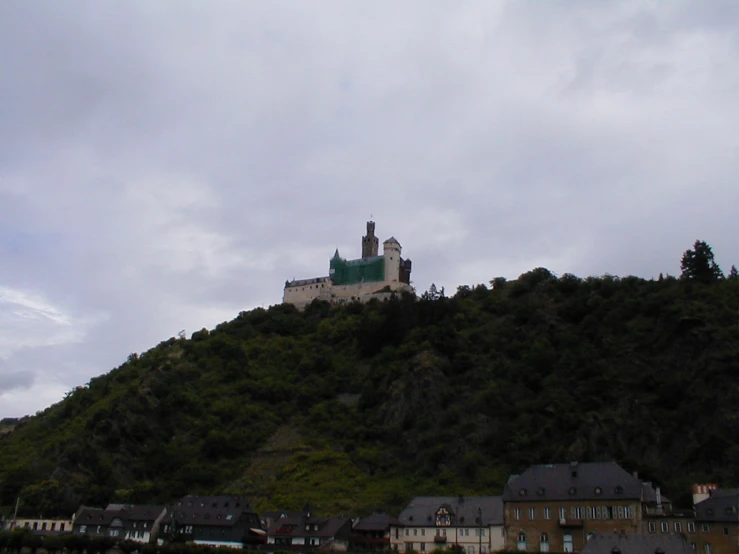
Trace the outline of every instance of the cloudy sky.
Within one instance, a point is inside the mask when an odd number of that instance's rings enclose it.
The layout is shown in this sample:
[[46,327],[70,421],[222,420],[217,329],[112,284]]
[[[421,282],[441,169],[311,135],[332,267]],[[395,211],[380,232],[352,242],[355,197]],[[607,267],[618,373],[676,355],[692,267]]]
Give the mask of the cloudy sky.
[[32,0],[0,3],[0,417],[30,414],[59,400],[65,392],[184,329],[188,333],[233,318],[239,311],[279,303],[285,279],[323,276],[336,246],[345,257],[358,257],[365,221],[373,215],[381,241],[393,234],[413,261],[413,282],[422,291],[433,282],[452,291],[460,284],[486,283],[496,275],[511,278],[540,265],[558,273],[657,276],[660,272],[678,274],[681,254],[697,239],[707,240],[724,270],[739,260],[739,3],[735,0],[519,0],[515,1],[183,0]]

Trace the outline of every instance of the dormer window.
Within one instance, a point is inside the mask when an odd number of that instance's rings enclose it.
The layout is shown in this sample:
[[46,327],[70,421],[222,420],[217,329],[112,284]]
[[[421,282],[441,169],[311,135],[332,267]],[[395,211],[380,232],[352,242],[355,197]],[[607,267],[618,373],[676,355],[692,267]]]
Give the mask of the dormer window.
[[537,495],[540,496],[544,496],[545,494],[545,488],[542,487],[537,490]]
[[437,510],[436,515],[436,526],[451,526],[451,514],[447,508],[442,506]]
[[576,494],[576,492],[577,492],[575,487],[570,487],[568,493],[572,496]]
[[616,486],[615,490],[615,494],[623,494],[623,487],[619,485],[620,486]]
[[602,493],[603,492],[601,487],[597,487],[594,489],[594,493],[597,495],[601,495]]
[[523,488],[519,490],[519,495],[522,496],[526,496],[527,494],[527,489]]

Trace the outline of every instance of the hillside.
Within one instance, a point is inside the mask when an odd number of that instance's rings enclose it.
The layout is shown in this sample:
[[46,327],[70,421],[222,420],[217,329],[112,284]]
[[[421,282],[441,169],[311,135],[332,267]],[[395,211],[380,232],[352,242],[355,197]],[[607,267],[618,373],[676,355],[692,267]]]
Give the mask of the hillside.
[[673,499],[687,499],[691,482],[718,482],[725,486],[739,486],[739,316],[739,281],[730,278],[707,283],[671,278],[649,281],[636,278],[554,276],[540,267],[510,282],[497,278],[490,286],[462,287],[450,298],[432,289],[421,297],[337,308],[317,302],[301,313],[287,304],[240,313],[234,320],[193,334],[191,339],[171,339],[80,387],[39,415],[21,420],[0,437],[0,505],[10,507],[20,493],[25,513],[71,513],[79,503],[102,506],[109,501],[166,502],[188,493],[228,491],[253,497],[258,508],[299,509],[308,501],[317,513],[362,513],[377,509],[397,510],[415,494],[499,493],[508,476],[536,462],[613,460],[655,482]]

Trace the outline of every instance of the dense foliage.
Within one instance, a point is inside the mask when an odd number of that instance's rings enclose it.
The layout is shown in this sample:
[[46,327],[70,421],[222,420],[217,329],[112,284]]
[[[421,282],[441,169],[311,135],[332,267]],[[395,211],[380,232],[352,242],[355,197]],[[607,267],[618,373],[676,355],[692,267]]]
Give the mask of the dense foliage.
[[110,501],[167,502],[187,493],[230,492],[251,496],[259,509],[300,509],[309,501],[316,513],[340,515],[382,509],[395,512],[416,494],[499,494],[508,476],[534,463],[613,460],[655,482],[673,499],[687,499],[693,481],[739,486],[739,386],[736,379],[739,366],[739,281],[664,278],[649,281],[638,278],[556,276],[540,267],[511,282],[498,277],[488,286],[460,287],[451,298],[434,288],[421,296],[338,307],[316,302],[300,313],[288,304],[241,313],[233,321],[194,333],[190,339],[172,338],[69,393],[63,401],[19,423],[0,439],[0,504],[8,509],[20,494],[22,513],[69,516],[79,504],[104,505]]

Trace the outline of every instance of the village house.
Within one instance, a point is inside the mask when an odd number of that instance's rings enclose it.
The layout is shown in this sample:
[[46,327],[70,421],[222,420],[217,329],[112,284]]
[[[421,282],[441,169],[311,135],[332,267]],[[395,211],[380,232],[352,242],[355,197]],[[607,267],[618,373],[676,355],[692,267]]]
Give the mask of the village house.
[[375,514],[359,519],[353,526],[351,534],[350,546],[352,550],[381,550],[390,548],[390,540],[391,526],[400,527],[400,521],[390,516],[383,514]]
[[268,531],[267,544],[274,545],[277,550],[297,550],[316,549],[346,552],[351,538],[352,522],[350,518],[336,517],[316,517],[308,510],[298,516],[286,517],[279,518]]
[[5,522],[2,528],[10,531],[20,529],[26,529],[34,533],[46,535],[72,533],[74,520],[74,515],[70,518],[18,518],[14,520],[10,519]]
[[648,534],[604,533],[593,533],[580,554],[696,554],[693,549],[681,535],[671,534],[658,535]]
[[[642,529],[642,514],[645,506],[656,507],[658,502],[656,490],[648,483],[644,483],[612,462],[583,463],[573,462],[565,464],[552,464],[532,466],[520,475],[512,476],[504,488],[505,517],[507,532],[506,545],[507,549],[534,552],[580,552],[590,536],[597,532],[612,532],[639,533]],[[663,507],[667,499],[661,499]]]
[[148,543],[156,541],[158,534],[161,522],[167,512],[166,506],[161,505],[108,505],[107,510],[119,509],[123,510],[124,523],[123,528],[123,539],[142,543]]
[[391,525],[390,546],[400,551],[409,551],[430,552],[435,549],[456,546],[462,547],[467,554],[486,554],[502,549],[504,545],[504,523],[502,498],[498,496],[477,496],[465,497],[461,496],[415,497],[398,517],[400,523]]
[[217,496],[192,496],[188,495],[179,501],[162,520],[162,530],[160,542],[171,541],[178,539],[200,545],[221,546],[235,548],[263,544],[266,534],[261,525],[260,519],[247,500],[238,496],[221,495]]
[[697,552],[704,554],[736,554],[739,550],[739,489],[721,489],[714,485],[694,485],[693,490],[693,496],[695,516],[695,525],[688,539],[695,547]]
[[86,535],[93,537],[110,537],[116,539],[122,539],[125,535],[124,525],[125,513],[122,508],[107,509],[83,507],[77,513],[74,521],[73,530],[73,534]]

